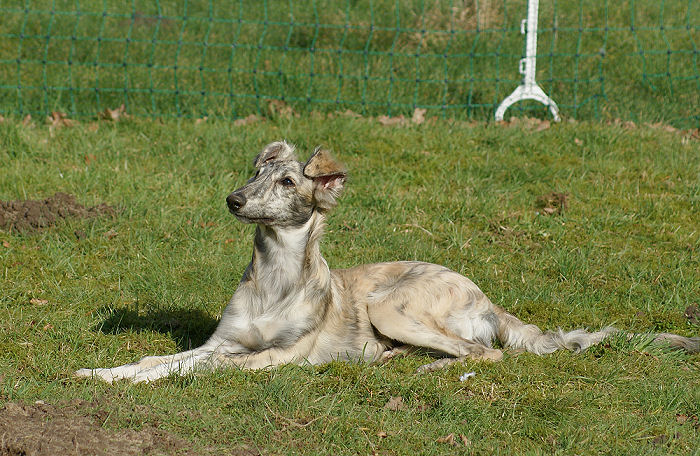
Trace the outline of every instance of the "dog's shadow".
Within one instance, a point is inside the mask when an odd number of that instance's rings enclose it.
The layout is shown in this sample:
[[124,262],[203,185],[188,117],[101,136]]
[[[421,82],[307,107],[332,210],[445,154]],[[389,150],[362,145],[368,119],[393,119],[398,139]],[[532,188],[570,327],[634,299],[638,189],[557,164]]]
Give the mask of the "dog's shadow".
[[215,330],[218,320],[201,310],[171,309],[165,309],[145,311],[133,308],[114,308],[106,306],[99,310],[100,314],[108,316],[96,329],[106,334],[119,334],[127,331],[142,332],[146,331],[167,334],[175,340],[179,350],[183,351],[198,347],[204,343]]

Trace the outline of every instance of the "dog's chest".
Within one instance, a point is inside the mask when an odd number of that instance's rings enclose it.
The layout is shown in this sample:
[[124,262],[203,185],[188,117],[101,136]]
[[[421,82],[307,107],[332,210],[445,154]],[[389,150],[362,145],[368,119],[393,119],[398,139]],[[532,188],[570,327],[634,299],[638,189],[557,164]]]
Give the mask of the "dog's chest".
[[312,321],[310,309],[304,305],[302,300],[287,306],[275,307],[259,312],[249,308],[239,314],[235,320],[233,335],[240,344],[253,351],[258,351],[275,347],[283,348],[291,345],[298,341],[299,337],[308,331]]

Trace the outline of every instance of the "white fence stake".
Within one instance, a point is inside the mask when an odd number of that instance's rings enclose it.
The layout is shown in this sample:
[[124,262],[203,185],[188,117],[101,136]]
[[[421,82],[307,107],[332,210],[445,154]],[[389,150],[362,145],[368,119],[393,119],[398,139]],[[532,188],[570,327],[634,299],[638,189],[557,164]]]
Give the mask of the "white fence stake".
[[519,72],[524,76],[522,84],[515,89],[510,95],[503,100],[496,110],[495,117],[495,121],[502,121],[506,110],[513,104],[521,100],[530,99],[540,102],[548,107],[555,121],[560,121],[557,104],[549,97],[545,93],[535,81],[536,67],[537,43],[537,34],[538,12],[539,0],[528,0],[528,9],[527,18],[521,22],[521,33],[526,35],[526,53],[525,57],[519,61]]

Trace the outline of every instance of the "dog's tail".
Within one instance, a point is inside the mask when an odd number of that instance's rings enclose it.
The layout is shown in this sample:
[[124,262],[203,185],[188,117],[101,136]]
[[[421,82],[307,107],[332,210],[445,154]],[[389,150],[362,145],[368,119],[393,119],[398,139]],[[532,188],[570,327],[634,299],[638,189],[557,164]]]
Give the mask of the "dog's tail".
[[[596,332],[591,332],[581,329],[566,332],[560,329],[553,331],[544,332],[534,325],[527,324],[500,308],[498,314],[499,323],[497,335],[502,344],[507,348],[523,349],[539,355],[551,353],[560,349],[565,349],[576,352],[584,351],[591,346],[599,343],[612,334],[619,333],[618,329],[610,326]],[[690,353],[700,353],[700,337],[689,338],[669,333],[647,335],[655,342],[663,342],[674,348],[682,349]],[[631,339],[636,334],[626,333],[627,337]]]

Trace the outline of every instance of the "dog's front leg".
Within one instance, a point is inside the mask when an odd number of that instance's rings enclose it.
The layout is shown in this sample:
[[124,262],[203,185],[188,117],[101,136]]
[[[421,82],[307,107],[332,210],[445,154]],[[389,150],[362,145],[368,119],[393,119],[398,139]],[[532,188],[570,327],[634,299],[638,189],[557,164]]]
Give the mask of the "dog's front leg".
[[[165,377],[173,373],[183,375],[198,370],[211,370],[221,367],[233,366],[242,369],[249,369],[253,370],[266,368],[289,363],[301,363],[305,361],[304,357],[293,350],[270,349],[248,354],[233,354],[214,351],[206,353],[195,354],[177,361],[160,364],[141,370],[133,375],[121,377],[128,378],[134,383],[149,382]],[[113,370],[129,366],[123,366],[119,368],[103,370],[112,372],[106,373],[97,372],[96,375],[106,379],[107,376],[114,375]]]
[[[211,370],[221,367],[233,366],[242,369],[259,369],[292,363],[300,364],[306,362],[314,363],[314,359],[309,359],[309,352],[313,344],[313,339],[305,338],[289,348],[272,348],[250,353],[241,353],[231,352],[229,345],[225,344],[214,346],[208,344],[198,349],[176,355],[179,358],[169,357],[152,357],[157,358],[174,358],[172,359],[162,359],[160,363],[154,364],[148,367],[141,363],[148,360],[147,357],[135,365],[143,367],[138,372],[120,376],[119,378],[129,378],[133,383],[150,382],[165,377],[173,373],[182,375],[199,370]],[[107,377],[114,374],[114,370],[131,367],[131,365],[110,369],[103,369],[110,372],[96,372],[95,374],[110,381]]]
[[250,353],[233,353],[223,350],[216,350],[212,355],[209,361],[212,366],[219,367],[233,366],[243,369],[262,369],[290,363],[299,364],[309,363],[310,364],[318,364],[330,360],[320,354],[315,353],[314,347],[317,339],[317,335],[313,333],[304,336],[291,346],[285,347],[274,347]]
[[[147,356],[136,362],[112,368],[80,369],[74,373],[79,377],[98,377],[110,383],[122,379],[130,379],[135,382],[137,378],[149,381],[166,376],[172,372],[182,372],[181,366],[191,364],[196,360],[201,360],[206,358],[211,354],[212,350],[204,346],[196,349],[183,352],[172,355],[158,356]],[[146,372],[151,373],[147,376],[143,377]],[[161,375],[155,377],[156,372]],[[190,370],[195,366],[191,366]]]
[[274,348],[248,354],[214,354],[213,361],[217,366],[234,366],[243,369],[257,370],[291,363],[300,364],[307,362],[307,357],[293,349],[282,349]]

